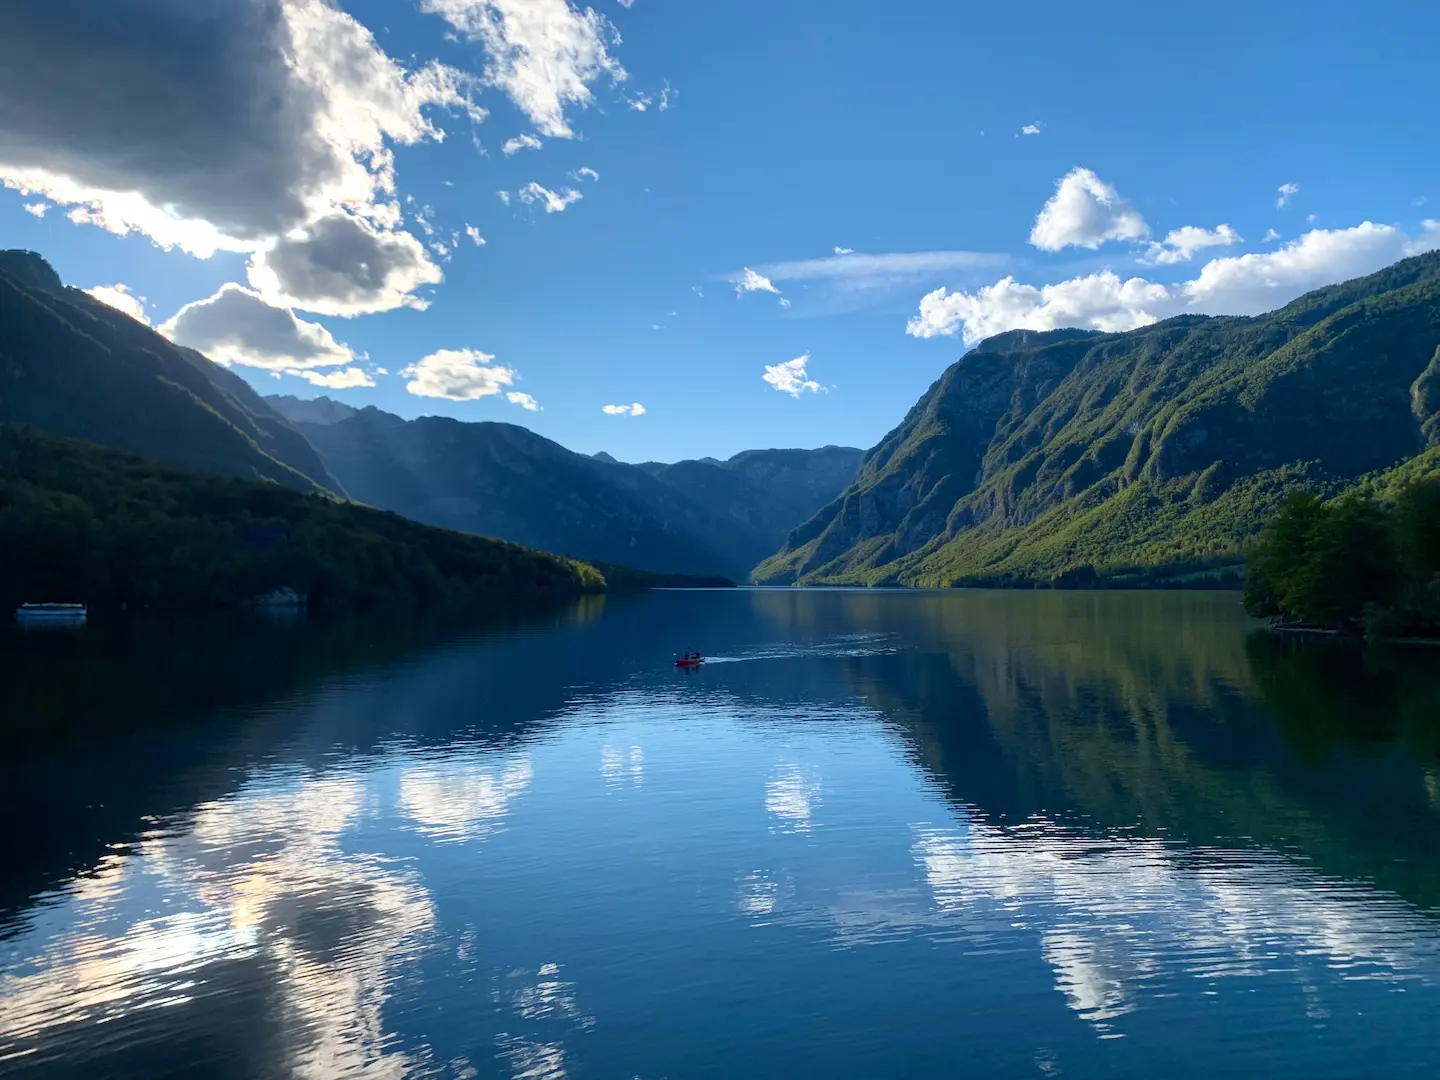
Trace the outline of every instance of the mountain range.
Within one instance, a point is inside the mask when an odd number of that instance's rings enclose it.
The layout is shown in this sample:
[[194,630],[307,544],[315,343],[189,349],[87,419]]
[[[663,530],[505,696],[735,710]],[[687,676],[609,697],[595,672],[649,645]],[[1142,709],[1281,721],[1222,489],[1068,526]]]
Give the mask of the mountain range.
[[1316,291],[1257,318],[1184,316],[1123,333],[1010,331],[982,342],[946,370],[897,427],[872,449],[754,450],[729,458],[629,465],[606,454],[581,455],[516,425],[396,416],[323,399],[261,398],[237,375],[62,282],[40,255],[0,251],[0,422],[29,425],[193,469],[351,499],[425,522],[601,563],[777,584],[1058,585],[1212,582],[1237,577],[1246,547],[1289,490],[1299,485],[1330,495],[1358,486],[1374,490],[1440,472],[1440,252],[1411,258],[1370,276]]
[[1310,293],[1277,311],[1257,317],[1178,317],[1125,333],[1012,331],[986,340],[951,366],[880,444],[865,454],[856,482],[791,535],[782,549],[756,569],[755,580],[768,583],[905,585],[1159,583],[1238,567],[1245,546],[1292,486],[1304,485],[1329,494],[1394,473],[1419,478],[1440,466],[1440,252],[1407,259],[1373,275]]
[[374,408],[356,410],[333,401],[272,397],[267,403],[292,423],[319,453],[350,497],[428,523],[507,540],[592,561],[630,565],[653,571],[719,574],[743,580],[754,566],[781,546],[790,529],[829,502],[854,479],[862,451],[846,448],[747,451],[723,463],[715,460],[629,466],[603,454],[586,457],[523,428],[505,423],[468,423],[435,416],[406,420]]
[[745,578],[753,566],[779,548],[792,528],[828,503],[854,479],[862,451],[848,448],[748,451],[731,459],[627,465],[605,455],[583,456],[518,426],[427,417],[408,421],[375,409],[357,410],[329,399],[262,398],[238,375],[64,282],[40,255],[26,251],[0,251],[0,420],[99,443],[169,465],[348,498],[428,523],[599,562],[654,571]]

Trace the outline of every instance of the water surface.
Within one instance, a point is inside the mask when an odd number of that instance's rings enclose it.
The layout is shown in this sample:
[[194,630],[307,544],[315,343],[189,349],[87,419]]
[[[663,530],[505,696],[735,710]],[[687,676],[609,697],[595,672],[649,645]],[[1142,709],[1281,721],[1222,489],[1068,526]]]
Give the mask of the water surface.
[[[102,1077],[908,1077],[928,1075],[1118,1077],[1433,1077],[1440,1049],[1440,654],[1275,639],[1244,618],[1235,593],[666,592],[476,627],[401,622],[95,627],[80,635],[0,639],[5,864],[0,872],[0,1075]],[[698,673],[675,672],[669,657],[692,645],[713,657]]]

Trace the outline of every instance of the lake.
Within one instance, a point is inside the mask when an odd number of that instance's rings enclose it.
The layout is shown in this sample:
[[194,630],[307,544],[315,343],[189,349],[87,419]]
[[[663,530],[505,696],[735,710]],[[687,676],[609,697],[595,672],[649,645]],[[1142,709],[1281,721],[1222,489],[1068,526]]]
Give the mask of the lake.
[[[565,611],[472,624],[399,619],[93,626],[82,633],[0,637],[5,856],[0,875],[0,1075],[31,1077],[751,1077],[1434,1077],[1440,1060],[1440,652],[1274,637],[1243,616],[1237,593],[736,591],[591,598]],[[693,674],[674,670],[671,656],[693,646],[712,659]]]

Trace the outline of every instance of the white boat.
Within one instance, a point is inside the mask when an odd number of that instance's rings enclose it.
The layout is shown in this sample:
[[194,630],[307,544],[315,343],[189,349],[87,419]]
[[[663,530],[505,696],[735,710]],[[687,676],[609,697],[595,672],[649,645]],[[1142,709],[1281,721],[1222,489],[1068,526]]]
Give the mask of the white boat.
[[83,623],[88,619],[88,607],[83,604],[46,603],[38,604],[27,603],[20,606],[15,613],[16,620],[22,624],[30,625],[39,624],[58,624],[73,625]]

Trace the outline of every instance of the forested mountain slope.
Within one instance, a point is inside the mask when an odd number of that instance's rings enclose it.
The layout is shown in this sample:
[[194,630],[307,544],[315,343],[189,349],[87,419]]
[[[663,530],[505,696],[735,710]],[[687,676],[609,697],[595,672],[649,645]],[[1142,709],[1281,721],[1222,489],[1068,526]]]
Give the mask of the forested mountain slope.
[[307,441],[240,378],[196,352],[175,345],[148,327],[77,289],[65,287],[56,273],[38,254],[21,251],[0,251],[0,421],[20,423],[134,452],[164,462],[235,477],[272,480],[302,490],[340,488]]
[[1290,486],[1303,483],[1323,492],[1338,490],[1381,470],[1401,469],[1440,438],[1440,252],[1405,260],[1372,276],[1313,292],[1274,313],[1252,318],[1185,316],[1122,334],[1015,331],[985,341],[948,369],[895,430],[865,456],[856,484],[793,533],[782,550],[759,567],[757,579],[772,582],[895,582],[919,585],[1089,580],[1090,576],[1189,569],[1236,559]]
[[[511,544],[427,526],[388,513],[317,494],[175,468],[90,443],[0,423],[0,609],[31,601],[82,602],[94,607],[196,611],[245,603],[257,595],[288,587],[308,596],[311,606],[333,607],[566,598],[606,589],[606,578],[593,566]],[[624,571],[622,584],[646,584]]]

